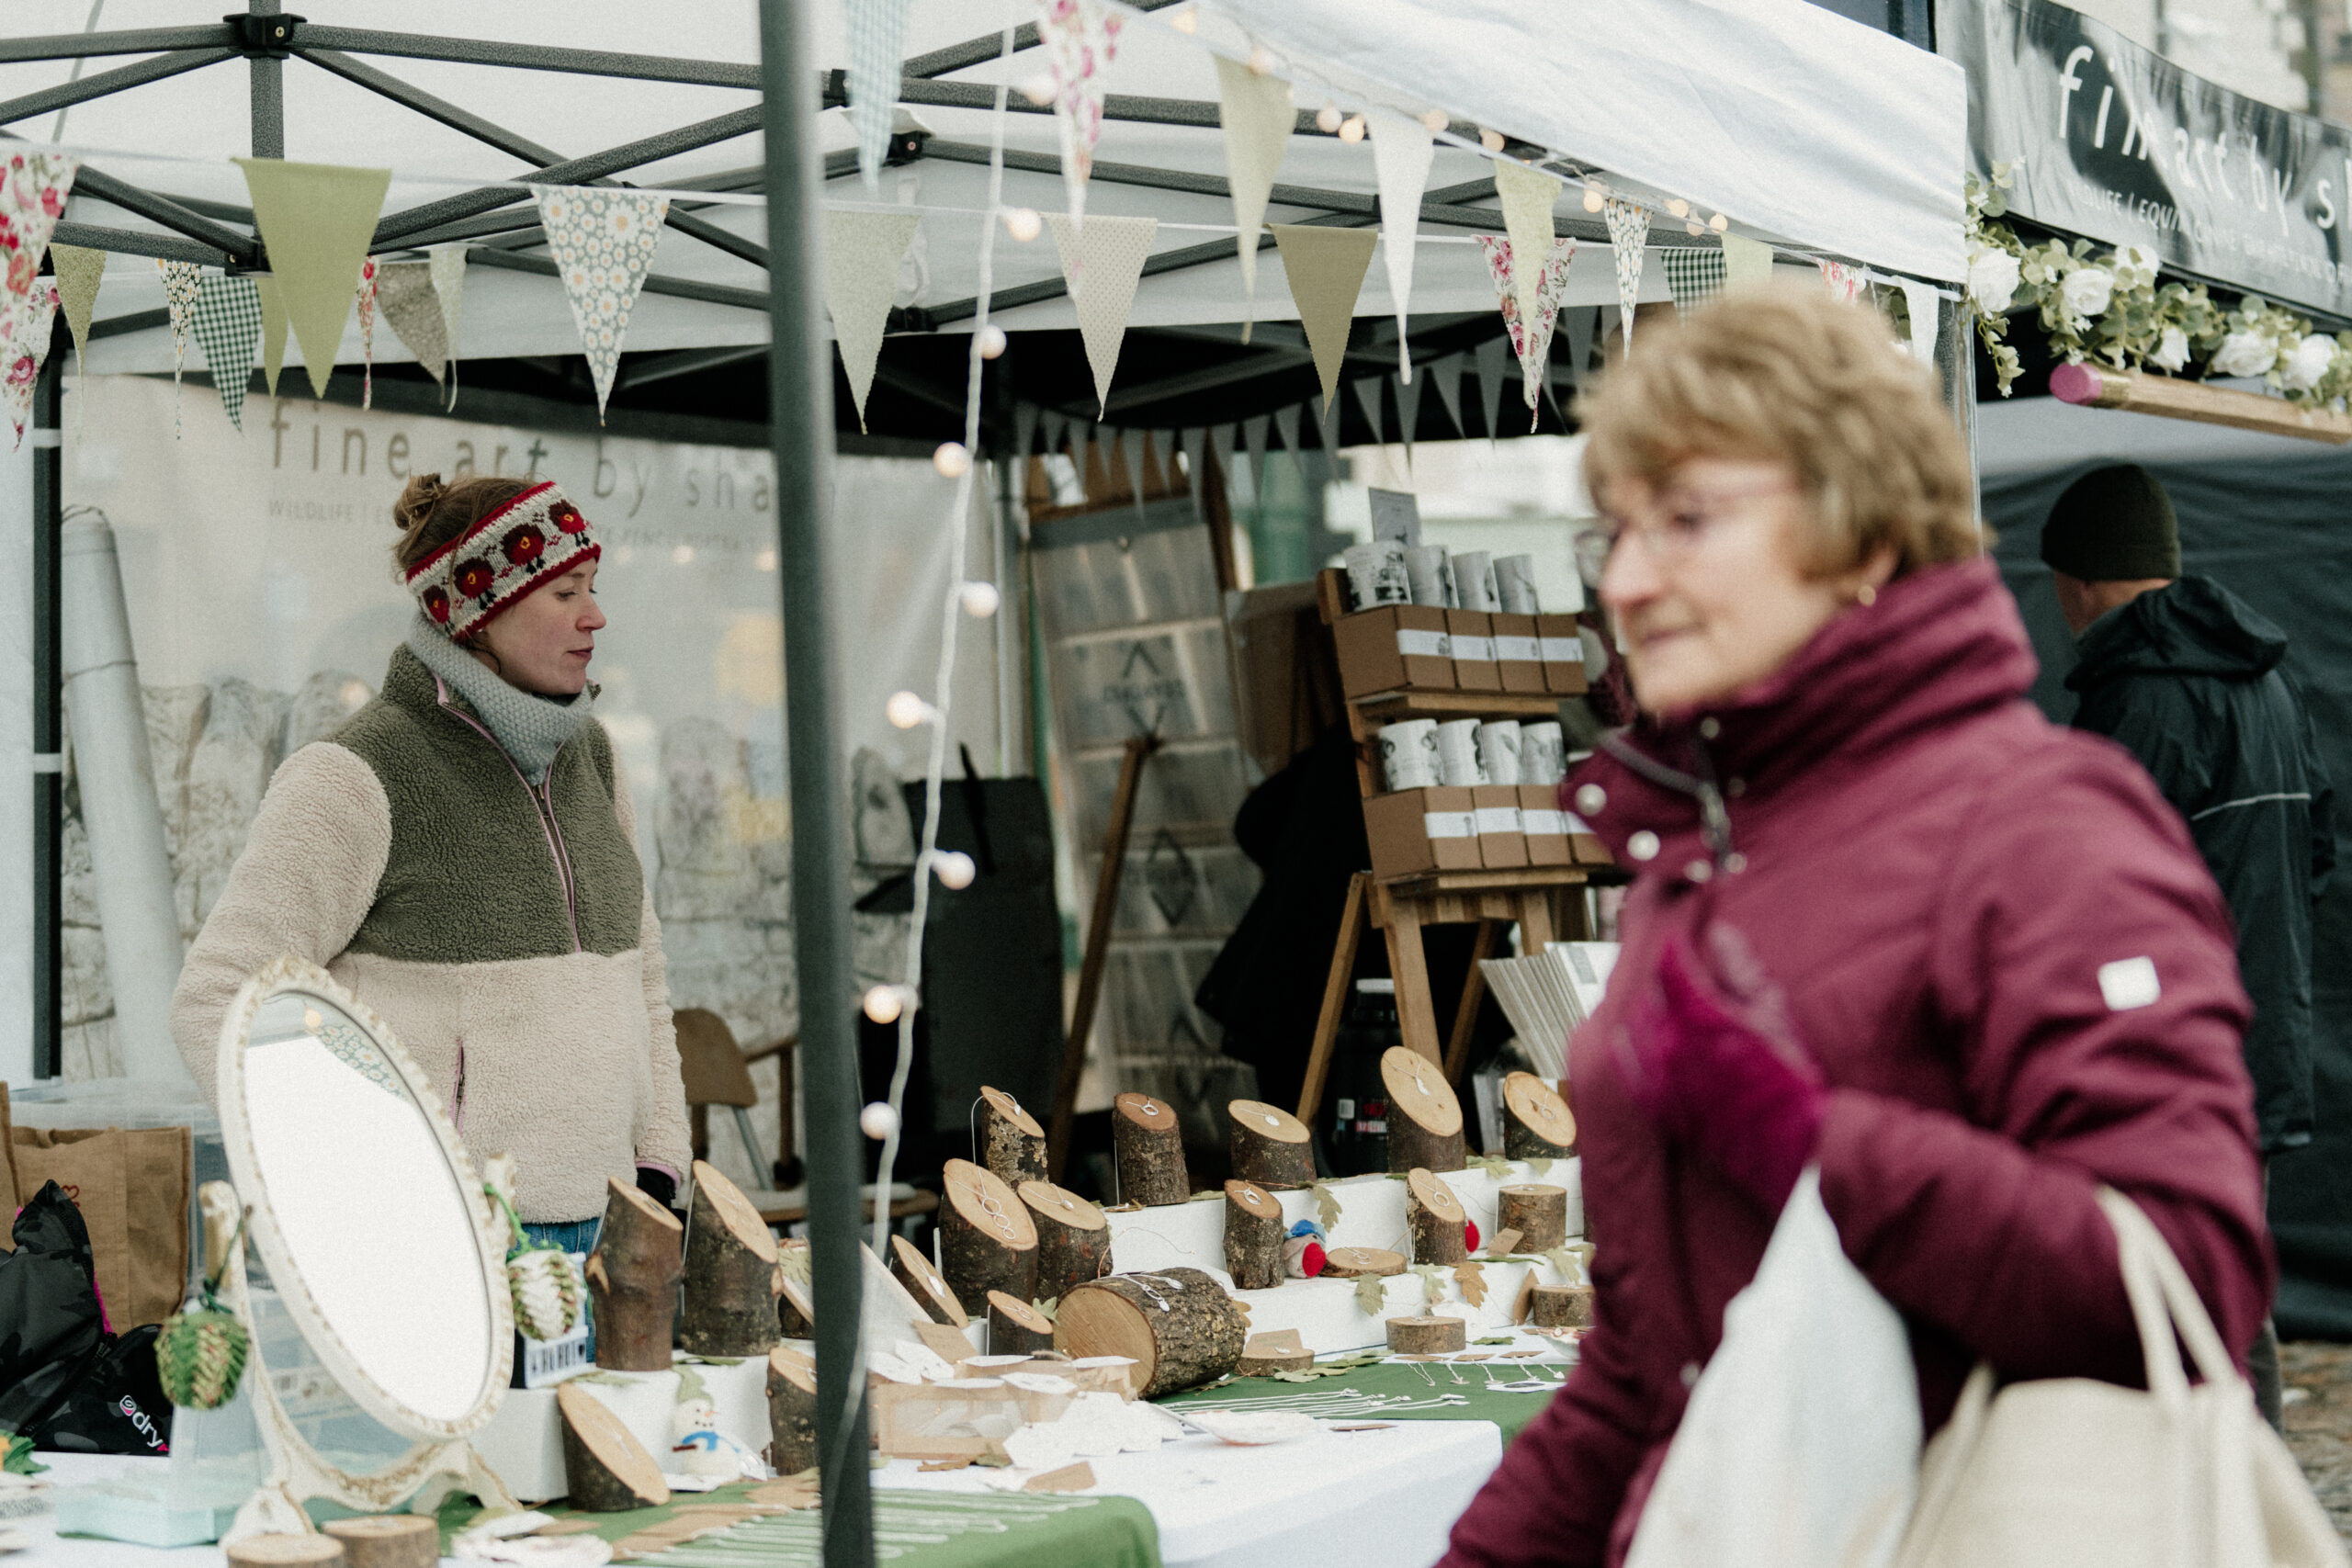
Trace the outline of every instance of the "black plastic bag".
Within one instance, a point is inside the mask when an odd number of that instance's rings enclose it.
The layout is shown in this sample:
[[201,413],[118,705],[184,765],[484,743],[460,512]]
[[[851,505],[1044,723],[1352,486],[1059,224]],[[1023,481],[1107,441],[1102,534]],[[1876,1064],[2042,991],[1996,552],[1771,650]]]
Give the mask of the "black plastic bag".
[[82,1364],[102,1343],[101,1314],[94,1286],[94,1262],[87,1232],[80,1213],[54,1180],[46,1184],[17,1215],[13,1230],[15,1251],[0,1255],[0,1429],[22,1430],[6,1417],[7,1408],[21,1408],[12,1395],[19,1384],[49,1369]]
[[[147,1324],[119,1337],[109,1337],[66,1376],[51,1380],[46,1373],[23,1384],[18,1393],[31,1393],[36,1383],[53,1383],[38,1407],[26,1412],[25,1424],[17,1427],[32,1438],[36,1450],[67,1452],[161,1456],[167,1453],[173,1409],[161,1388],[154,1350],[161,1325]],[[8,1424],[9,1412],[0,1411],[0,1424]]]

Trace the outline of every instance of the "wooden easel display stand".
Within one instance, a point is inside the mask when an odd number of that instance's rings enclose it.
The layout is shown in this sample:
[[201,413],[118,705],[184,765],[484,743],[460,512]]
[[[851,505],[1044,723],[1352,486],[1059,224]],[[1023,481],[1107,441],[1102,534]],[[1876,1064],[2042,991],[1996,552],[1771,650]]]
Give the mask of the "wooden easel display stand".
[[[1311,1126],[1321,1100],[1360,942],[1368,926],[1381,930],[1386,941],[1403,1043],[1441,1066],[1449,1083],[1458,1084],[1466,1065],[1471,1035],[1486,989],[1480,961],[1495,955],[1504,926],[1518,924],[1522,953],[1538,953],[1550,942],[1588,938],[1582,893],[1593,868],[1571,865],[1498,870],[1431,871],[1382,882],[1367,871],[1355,874],[1348,893],[1296,1114]],[[1555,694],[1434,690],[1385,692],[1345,700],[1363,797],[1384,794],[1375,734],[1385,723],[1414,717],[1544,720],[1556,717],[1559,699]],[[1474,923],[1477,930],[1464,987],[1442,1044],[1421,933],[1425,926]],[[1318,603],[1327,626],[1345,613],[1343,574],[1327,569],[1317,578]]]

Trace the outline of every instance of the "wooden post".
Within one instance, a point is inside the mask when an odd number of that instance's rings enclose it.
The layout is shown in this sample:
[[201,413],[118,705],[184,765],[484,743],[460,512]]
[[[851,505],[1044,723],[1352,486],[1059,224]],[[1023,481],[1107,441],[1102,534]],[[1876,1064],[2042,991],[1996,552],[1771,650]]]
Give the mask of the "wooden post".
[[936,1269],[903,1236],[894,1235],[891,1238],[889,1272],[910,1292],[933,1321],[960,1329],[968,1324],[968,1316]]
[[1372,880],[1369,872],[1357,872],[1351,878],[1330,969],[1311,1048],[1296,1115],[1310,1127],[1319,1110],[1333,1049],[1351,982],[1359,944],[1366,921]]
[[669,1211],[634,1188],[608,1177],[608,1206],[597,1246],[583,1267],[593,1316],[597,1327],[596,1364],[608,1371],[670,1371],[678,1284],[683,1269],[681,1251],[683,1226]]
[[569,1505],[584,1512],[615,1512],[660,1506],[670,1501],[671,1493],[657,1461],[621,1419],[577,1380],[560,1384],[556,1391]]
[[1000,1291],[990,1291],[987,1297],[988,1340],[989,1354],[1028,1354],[1054,1348],[1055,1325],[1029,1303]]
[[763,1355],[775,1345],[781,1329],[777,1302],[783,1283],[775,1242],[759,1213],[729,1179],[704,1161],[692,1165],[694,1189],[684,1261],[684,1303],[679,1317],[679,1343],[689,1354],[736,1358]]
[[768,1461],[779,1474],[787,1476],[815,1468],[818,1464],[817,1393],[814,1360],[797,1351],[780,1347],[769,1353],[766,1386],[771,1434]]
[[1017,1189],[1024,1181],[1046,1179],[1048,1168],[1046,1132],[1012,1094],[984,1085],[980,1090],[979,1134],[979,1162],[1007,1184]]
[[1280,1285],[1284,1278],[1283,1243],[1286,1232],[1280,1202],[1260,1187],[1244,1180],[1229,1180],[1225,1184],[1226,1208],[1224,1237],[1225,1264],[1238,1290],[1263,1290]]
[[1514,1160],[1565,1158],[1576,1154],[1577,1134],[1575,1121],[1562,1097],[1540,1077],[1523,1071],[1507,1075],[1503,1086],[1504,1156]]
[[1487,987],[1481,963],[1493,955],[1502,922],[1483,919],[1477,923],[1474,947],[1449,1039],[1443,1067],[1448,1083],[1459,1086],[1465,1068],[1473,1032]]
[[1376,916],[1385,933],[1395,983],[1399,1030],[1406,1046],[1424,1057],[1434,1067],[1441,1066],[1442,1058],[1431,998],[1426,956],[1420,932],[1424,913],[1417,899],[1389,896],[1375,884]]
[[1038,1238],[1034,1292],[1035,1300],[1057,1300],[1074,1286],[1099,1278],[1111,1270],[1111,1234],[1101,1209],[1087,1200],[1049,1182],[1035,1180],[1021,1183],[1016,1193],[1029,1212]]
[[1464,1120],[1457,1097],[1431,1063],[1406,1046],[1396,1046],[1384,1053],[1380,1068],[1387,1098],[1387,1144],[1390,1172],[1407,1172],[1418,1167],[1437,1173],[1464,1168]]
[[2334,445],[2352,442],[2352,416],[2244,390],[2206,385],[2148,373],[2122,371],[2085,364],[2056,367],[2050,377],[2050,392],[2059,400],[2086,406],[2114,408],[2301,438]]
[[1178,1119],[1171,1106],[1148,1095],[1129,1092],[1115,1097],[1112,1120],[1120,1201],[1152,1206],[1182,1204],[1189,1200],[1190,1189]]
[[1056,1090],[1049,1143],[1049,1179],[1058,1182],[1066,1170],[1074,1106],[1104,972],[1116,901],[1143,764],[1163,743],[1157,735],[1129,737],[1115,788],[1081,964],[1080,982]]
[[1566,1189],[1555,1185],[1521,1184],[1500,1187],[1497,1193],[1498,1232],[1516,1230],[1521,1236],[1516,1250],[1532,1253],[1544,1252],[1566,1243]]
[[1075,1358],[1114,1354],[1133,1358],[1139,1397],[1149,1398],[1214,1381],[1236,1370],[1247,1338],[1247,1316],[1212,1276],[1198,1269],[1179,1268],[1143,1274],[1115,1274],[1073,1290],[1061,1303],[1056,1321],[1055,1348]]
[[950,1159],[943,1169],[946,1201],[938,1213],[944,1275],[948,1287],[968,1314],[986,1312],[988,1292],[1000,1289],[1022,1301],[1029,1300],[1034,1291],[1037,1236],[1025,1207],[1011,1189],[986,1169],[966,1161]]
[[1427,1169],[1414,1168],[1408,1175],[1408,1220],[1415,1264],[1448,1265],[1462,1262],[1467,1258],[1465,1240],[1466,1212],[1450,1187]]
[[1228,1105],[1230,1164],[1235,1176],[1266,1188],[1295,1189],[1312,1186],[1317,1179],[1308,1128],[1297,1118],[1266,1102],[1237,1099]]

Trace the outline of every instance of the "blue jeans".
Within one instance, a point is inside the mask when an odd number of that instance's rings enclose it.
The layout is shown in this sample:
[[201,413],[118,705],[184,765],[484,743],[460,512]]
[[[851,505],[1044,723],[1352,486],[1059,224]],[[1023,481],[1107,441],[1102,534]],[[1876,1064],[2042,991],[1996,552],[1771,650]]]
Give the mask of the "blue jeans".
[[553,1242],[568,1253],[583,1255],[593,1250],[598,1239],[602,1220],[601,1216],[577,1222],[538,1223],[525,1222],[524,1228],[529,1238],[536,1242]]

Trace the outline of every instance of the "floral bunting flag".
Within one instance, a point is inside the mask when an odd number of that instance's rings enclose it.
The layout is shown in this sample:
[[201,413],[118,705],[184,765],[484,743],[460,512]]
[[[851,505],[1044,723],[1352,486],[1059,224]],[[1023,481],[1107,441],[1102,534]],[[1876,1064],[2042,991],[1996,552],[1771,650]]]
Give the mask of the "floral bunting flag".
[[[75,158],[56,152],[16,151],[0,168],[0,254],[6,255],[6,278],[0,278],[0,330],[9,327],[17,314],[35,307],[40,265],[59,219],[62,216],[79,164]],[[19,335],[0,331],[0,338],[21,342]]]
[[869,191],[878,191],[878,179],[893,125],[901,85],[909,0],[848,0],[846,19],[849,37],[849,61],[846,73],[851,119],[862,177]]
[[834,209],[825,211],[825,295],[836,342],[864,432],[865,410],[891,305],[899,289],[901,264],[922,221],[920,212],[874,212]]
[[371,257],[363,261],[356,294],[363,358],[363,410],[372,408],[373,333],[376,315],[378,263]]
[[[1558,306],[1577,242],[1572,237],[1554,238],[1548,258],[1540,268],[1528,269],[1516,265],[1512,240],[1482,234],[1477,238],[1494,283],[1511,346],[1517,354],[1522,372],[1523,397],[1531,415],[1531,432],[1540,417],[1539,392],[1546,378],[1546,368]],[[1521,299],[1532,298],[1532,314],[1522,314]]]
[[182,371],[199,288],[199,270],[195,264],[158,258],[156,265],[162,276],[173,340],[175,394],[175,433],[177,439],[181,432],[178,396]]
[[1853,302],[1859,296],[1863,282],[1862,268],[1852,265],[1823,260],[1816,264],[1825,285],[1833,298],[1842,302]]
[[1724,289],[1727,274],[1725,252],[1721,247],[1661,247],[1661,261],[1679,319],[1687,318],[1690,313]]
[[669,203],[665,196],[620,188],[531,186],[551,254],[562,278],[596,389],[600,425],[616,372],[631,313],[657,249]]
[[461,242],[429,247],[426,252],[435,295],[442,310],[448,369],[448,408],[453,409],[457,393],[457,365],[459,355],[458,331],[464,276],[467,261],[467,245]]
[[242,434],[242,410],[262,336],[263,316],[259,288],[252,276],[210,274],[200,276],[191,322],[193,333],[220,400],[222,410]]
[[1114,58],[1125,17],[1094,0],[1038,0],[1040,42],[1052,87],[1069,221],[1073,231],[1082,231],[1087,186],[1102,121],[1106,73]]
[[1398,327],[1400,386],[1412,381],[1408,310],[1417,247],[1419,214],[1434,155],[1433,134],[1421,120],[1372,105],[1363,111],[1374,151],[1381,215],[1382,249]]
[[1214,58],[1220,86],[1220,111],[1230,193],[1237,227],[1237,249],[1245,292],[1242,344],[1249,344],[1253,319],[1257,256],[1263,220],[1272,183],[1296,119],[1292,84],[1219,55]]
[[4,388],[0,387],[15,433],[16,446],[20,447],[24,432],[30,418],[34,389],[48,355],[59,299],[59,289],[53,278],[36,278],[28,298],[15,314],[12,325],[19,328],[7,348],[8,361]]
[[[1550,253],[1555,233],[1554,209],[1564,184],[1560,178],[1527,164],[1506,158],[1494,163],[1492,175],[1507,234],[1517,255],[1544,256]],[[1540,273],[1522,269],[1508,276],[1508,285],[1517,290],[1517,318],[1531,321],[1539,310]],[[1489,251],[1490,270],[1494,260]]]
[[1611,242],[1616,276],[1624,355],[1629,356],[1639,288],[1645,257],[1648,215],[1639,204],[1611,196],[1604,201],[1605,217]]

